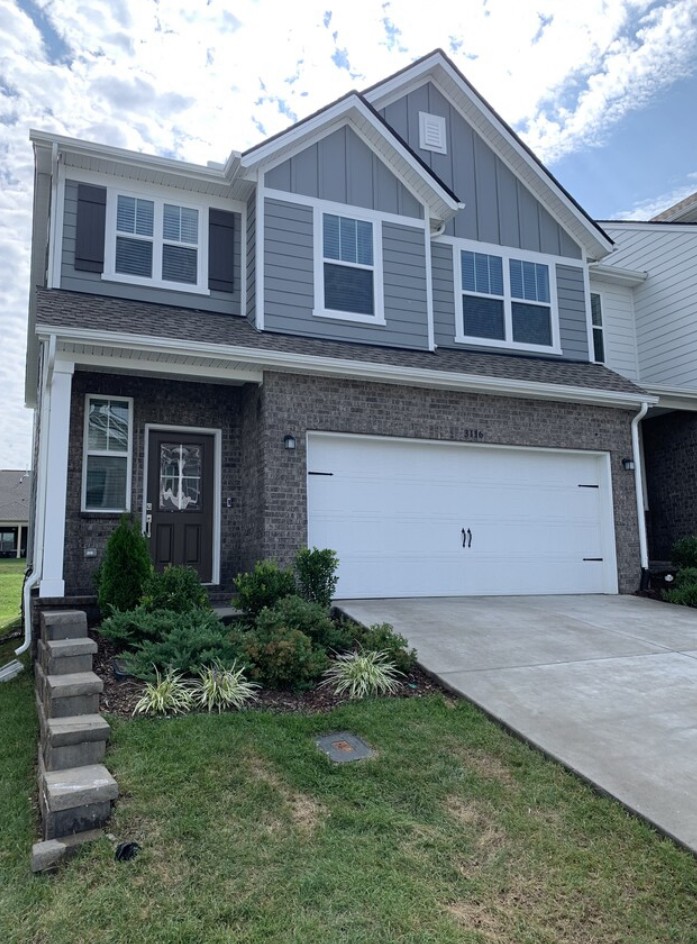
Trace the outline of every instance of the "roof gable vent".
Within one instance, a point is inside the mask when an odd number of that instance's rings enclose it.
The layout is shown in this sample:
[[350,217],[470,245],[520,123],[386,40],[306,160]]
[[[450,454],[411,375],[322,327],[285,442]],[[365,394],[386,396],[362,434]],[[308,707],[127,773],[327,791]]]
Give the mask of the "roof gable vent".
[[446,126],[444,117],[423,112],[419,112],[419,124],[420,138],[419,145],[421,149],[427,150],[443,154],[447,153],[446,138]]

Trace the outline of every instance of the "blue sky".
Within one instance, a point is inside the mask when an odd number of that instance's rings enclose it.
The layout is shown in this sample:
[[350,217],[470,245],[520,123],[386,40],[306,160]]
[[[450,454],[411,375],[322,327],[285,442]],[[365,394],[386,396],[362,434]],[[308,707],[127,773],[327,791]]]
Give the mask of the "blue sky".
[[225,160],[231,150],[243,150],[354,88],[363,89],[435,48],[441,47],[591,215],[597,218],[646,218],[697,190],[697,6],[695,0],[463,0],[431,0],[426,7],[402,0],[223,0],[0,0],[0,317],[3,329],[0,387],[4,393],[0,422],[0,468],[27,466],[30,455],[31,415],[22,407],[33,162],[27,131],[34,128],[200,163]]

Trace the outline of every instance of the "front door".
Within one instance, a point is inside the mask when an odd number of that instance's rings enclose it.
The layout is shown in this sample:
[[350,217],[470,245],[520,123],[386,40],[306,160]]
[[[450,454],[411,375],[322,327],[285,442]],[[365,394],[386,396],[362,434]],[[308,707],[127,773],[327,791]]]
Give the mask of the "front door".
[[167,564],[191,566],[197,571],[202,582],[212,582],[213,517],[214,513],[214,436],[178,430],[150,431],[149,440],[148,471],[146,506],[147,530],[150,536],[150,550],[156,569],[162,571]]

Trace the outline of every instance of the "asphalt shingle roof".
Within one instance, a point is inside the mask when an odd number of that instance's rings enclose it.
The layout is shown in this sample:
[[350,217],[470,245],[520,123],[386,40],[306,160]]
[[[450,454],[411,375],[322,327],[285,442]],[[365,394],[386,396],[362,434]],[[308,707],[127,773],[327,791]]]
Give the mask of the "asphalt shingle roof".
[[9,522],[28,522],[30,494],[30,477],[25,470],[0,470],[0,523]]

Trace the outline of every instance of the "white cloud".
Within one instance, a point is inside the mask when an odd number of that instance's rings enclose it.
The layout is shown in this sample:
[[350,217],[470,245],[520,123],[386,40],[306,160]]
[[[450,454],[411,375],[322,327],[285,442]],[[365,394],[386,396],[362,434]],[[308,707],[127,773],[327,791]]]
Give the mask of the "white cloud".
[[434,48],[441,46],[509,123],[525,129],[525,137],[544,161],[599,141],[608,127],[694,67],[697,48],[697,5],[691,0],[584,0],[583,4],[560,0],[431,0],[426,8],[406,0],[305,1],[296,5],[284,0],[210,0],[206,4],[172,0],[149,3],[136,0],[34,0],[57,37],[53,51],[16,0],[0,3],[0,129],[0,283],[5,287],[2,299],[3,357],[0,368],[5,407],[0,415],[0,466],[25,464],[29,455],[29,415],[22,408],[23,349],[28,287],[28,231],[31,211],[32,155],[27,135],[31,127],[200,162],[225,159],[231,149],[243,150],[287,126],[293,116],[303,117],[353,88],[364,88]]

